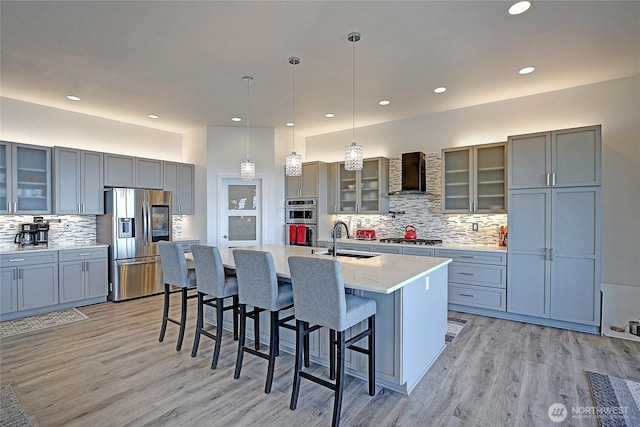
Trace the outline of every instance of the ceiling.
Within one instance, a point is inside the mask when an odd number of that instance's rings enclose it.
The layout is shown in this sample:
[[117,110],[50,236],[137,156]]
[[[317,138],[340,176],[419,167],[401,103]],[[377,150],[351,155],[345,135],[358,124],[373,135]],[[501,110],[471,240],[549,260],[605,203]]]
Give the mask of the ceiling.
[[[352,45],[346,35],[357,30],[363,37],[355,44],[356,84],[355,127],[427,114],[640,74],[640,1],[533,1],[529,11],[514,17],[506,12],[512,2],[490,1],[254,1],[1,1],[1,96],[180,133],[206,126],[247,126],[230,120],[235,116],[247,118],[247,88],[242,76],[253,75],[250,104],[250,125],[281,128],[292,119],[292,68],[287,59],[293,55],[302,58],[296,69],[296,134],[306,136],[352,128]],[[517,74],[520,67],[534,65],[537,71],[525,76]],[[432,92],[439,85],[449,88],[443,95]],[[82,98],[78,103],[65,99],[71,93]],[[392,102],[384,108],[377,103],[383,98]],[[337,114],[332,120],[323,117],[328,111]],[[155,121],[146,116],[151,113],[161,116]]]

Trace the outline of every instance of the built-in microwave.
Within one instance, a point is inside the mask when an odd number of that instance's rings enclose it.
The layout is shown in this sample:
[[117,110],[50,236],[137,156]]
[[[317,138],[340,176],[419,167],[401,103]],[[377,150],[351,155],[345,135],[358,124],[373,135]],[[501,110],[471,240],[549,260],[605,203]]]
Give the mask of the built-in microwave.
[[286,206],[286,213],[285,222],[289,224],[316,224],[317,222],[316,201],[312,199],[306,200],[288,200]]

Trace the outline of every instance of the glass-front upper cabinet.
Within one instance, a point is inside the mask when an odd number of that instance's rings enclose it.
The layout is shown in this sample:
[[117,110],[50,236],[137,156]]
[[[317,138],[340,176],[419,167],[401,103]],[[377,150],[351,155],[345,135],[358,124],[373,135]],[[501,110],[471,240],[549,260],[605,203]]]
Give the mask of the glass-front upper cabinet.
[[0,142],[0,213],[8,213],[12,207],[11,202],[12,204],[11,183],[10,167],[9,163],[11,159],[11,147],[10,143]]
[[442,212],[447,213],[506,213],[506,143],[496,143],[442,150]]
[[0,202],[3,202],[0,212],[14,214],[45,214],[51,212],[51,148],[14,143],[2,142],[0,151],[1,161],[5,169],[0,169],[0,183],[4,181],[4,184],[0,184]]
[[[329,190],[329,200],[328,207],[329,213],[388,213],[388,159],[380,157],[378,158],[364,159],[362,171],[346,171],[344,162],[330,165],[328,174]],[[337,180],[333,175],[337,174]]]

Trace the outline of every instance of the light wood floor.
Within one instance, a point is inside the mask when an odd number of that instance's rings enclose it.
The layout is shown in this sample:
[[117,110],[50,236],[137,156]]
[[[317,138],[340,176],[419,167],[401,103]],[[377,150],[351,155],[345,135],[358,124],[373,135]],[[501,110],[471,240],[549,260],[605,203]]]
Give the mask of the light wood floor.
[[[203,336],[197,358],[190,357],[194,326],[195,300],[190,300],[190,317],[182,352],[175,352],[176,325],[170,325],[165,342],[158,343],[162,299],[158,296],[118,304],[106,303],[80,308],[91,319],[3,339],[0,345],[1,385],[11,384],[35,426],[66,426],[321,426],[330,425],[333,393],[303,379],[298,409],[289,410],[293,357],[284,353],[278,358],[273,389],[269,396],[263,392],[267,361],[246,354],[241,379],[233,380],[236,344],[228,332],[225,338],[217,371],[209,370],[213,342]],[[345,426],[534,426],[557,425],[549,420],[547,411],[550,404],[562,401],[567,407],[592,405],[583,371],[588,370],[640,381],[640,343],[459,313],[452,314],[469,321],[454,343],[450,344],[409,397],[380,388],[376,396],[368,397],[365,381],[347,377],[341,422]],[[597,421],[590,419],[569,419],[561,425],[595,426]]]

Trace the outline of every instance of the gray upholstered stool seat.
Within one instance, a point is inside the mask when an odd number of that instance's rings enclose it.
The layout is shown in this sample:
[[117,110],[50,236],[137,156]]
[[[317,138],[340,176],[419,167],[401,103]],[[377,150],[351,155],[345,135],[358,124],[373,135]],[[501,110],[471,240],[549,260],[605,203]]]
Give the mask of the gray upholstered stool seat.
[[[296,326],[296,357],[294,379],[290,407],[293,411],[297,405],[301,378],[308,379],[335,391],[332,425],[339,426],[342,401],[345,358],[346,348],[368,355],[368,369],[369,395],[375,395],[375,324],[376,304],[375,300],[345,293],[344,285],[340,263],[333,259],[325,259],[314,257],[289,257],[288,260],[294,295]],[[304,371],[302,365],[304,339],[313,331],[321,327],[328,327],[330,331],[329,345],[330,367],[330,378],[336,380],[335,384]],[[346,340],[346,330],[363,321],[367,321],[367,329]],[[357,347],[353,344],[368,336],[368,348]],[[336,369],[336,350],[338,363]]]
[[[187,311],[187,300],[196,297],[196,295],[188,296],[187,290],[196,287],[196,275],[195,270],[187,268],[187,262],[181,245],[171,242],[161,241],[157,243],[160,254],[162,267],[164,287],[164,302],[162,323],[159,341],[163,342],[166,331],[167,323],[170,322],[179,325],[179,332],[176,350],[179,351],[182,345],[186,323]],[[180,288],[181,296],[181,316],[180,321],[170,318],[169,313],[171,286]]]
[[[214,351],[212,359],[211,369],[216,369],[219,357],[222,338],[224,311],[233,310],[233,321],[234,339],[238,339],[238,288],[236,275],[229,275],[223,265],[219,251],[217,247],[198,245],[192,245],[192,251],[196,273],[200,280],[197,281],[198,299],[198,306],[197,323],[191,356],[196,357],[201,335],[207,336],[215,341]],[[216,308],[216,331],[215,335],[204,329],[204,305]],[[232,298],[232,304],[225,307],[224,300]]]
[[[234,378],[238,379],[241,373],[244,351],[268,360],[267,377],[265,387],[265,393],[270,393],[273,379],[275,359],[279,351],[279,327],[295,330],[295,326],[286,324],[295,317],[290,315],[281,319],[279,312],[293,307],[293,291],[290,283],[279,283],[276,273],[272,256],[269,252],[235,249],[233,252],[238,283],[240,314],[240,329],[237,358]],[[247,304],[254,307],[254,322],[258,317],[260,311],[270,311],[270,345],[268,353],[260,353],[258,344],[260,339],[259,329],[254,331],[256,344],[256,349],[245,346],[247,310]]]

